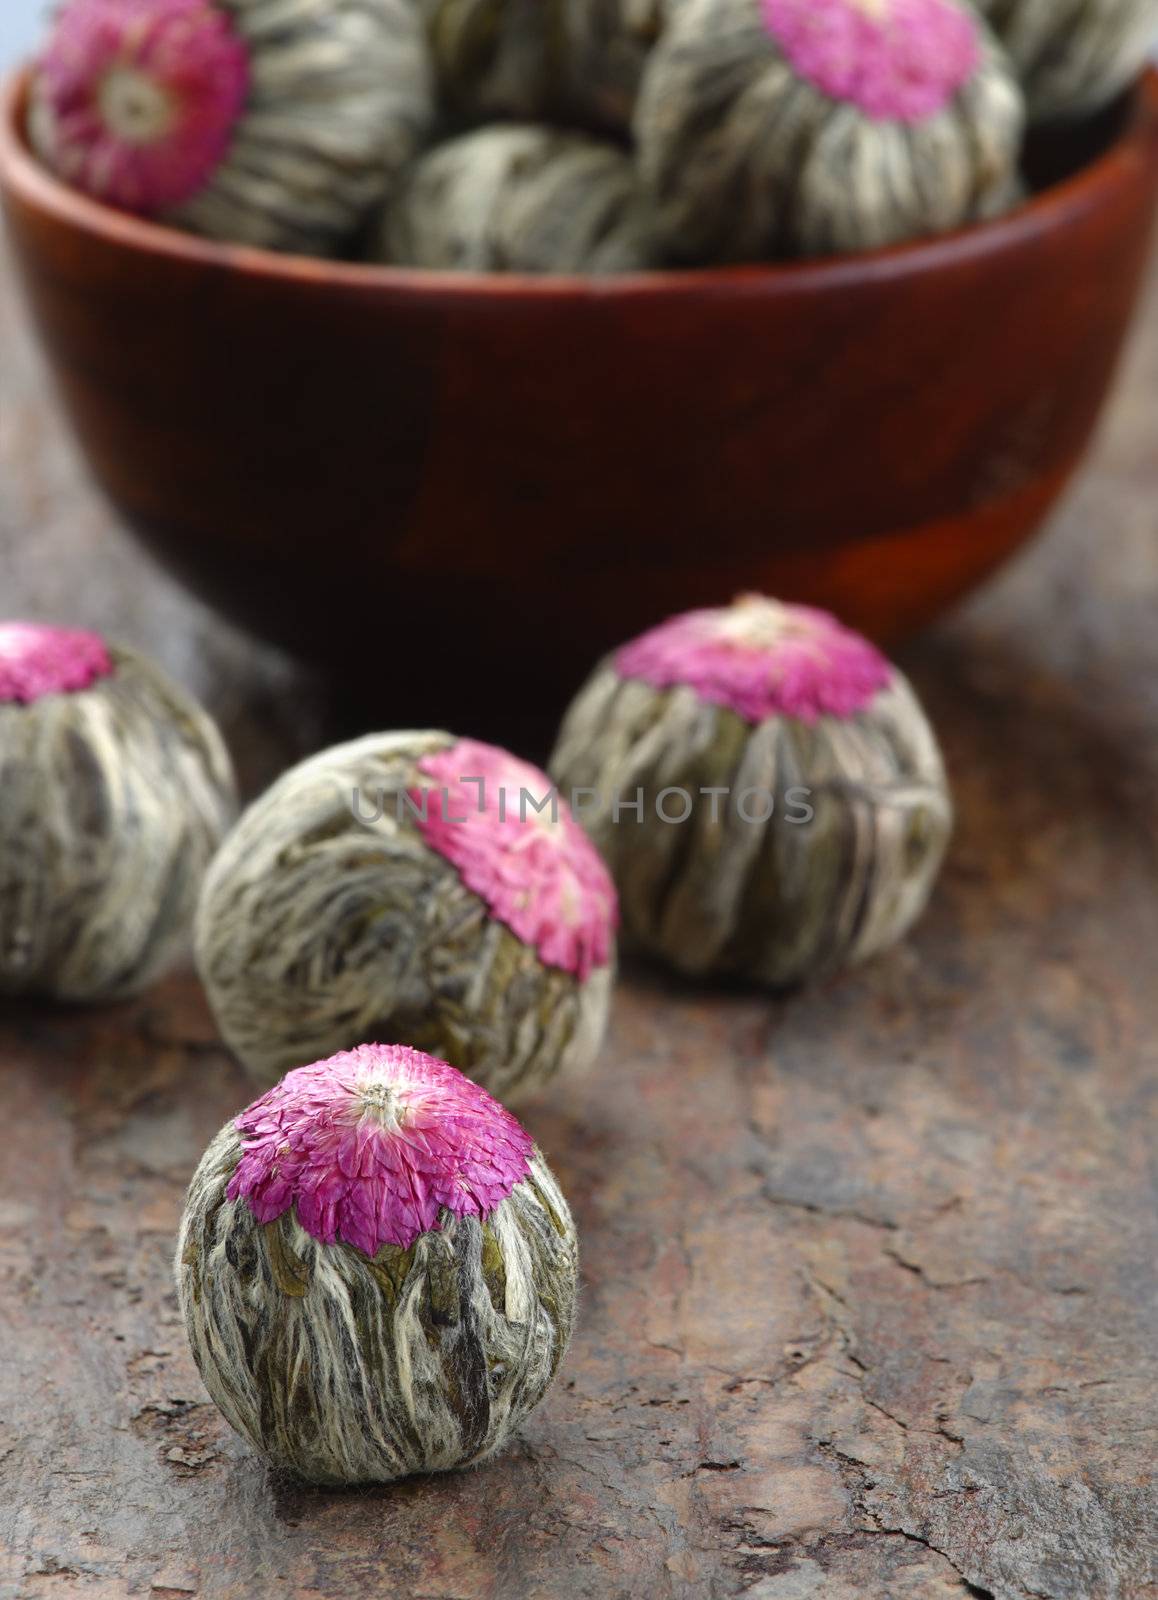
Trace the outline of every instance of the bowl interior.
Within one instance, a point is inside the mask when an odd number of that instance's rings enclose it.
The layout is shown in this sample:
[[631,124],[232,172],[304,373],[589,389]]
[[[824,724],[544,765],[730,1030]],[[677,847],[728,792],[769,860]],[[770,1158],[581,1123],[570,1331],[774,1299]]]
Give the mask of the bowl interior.
[[[95,232],[130,248],[173,255],[226,269],[241,269],[304,282],[376,283],[396,289],[412,286],[431,294],[439,289],[502,298],[525,296],[551,299],[591,291],[592,279],[575,276],[426,271],[358,261],[303,257],[224,243],[195,235],[158,221],[118,211],[69,187],[40,163],[27,138],[27,119],[32,67],[12,73],[3,86],[0,107],[0,179],[83,231]],[[1077,123],[1033,129],[1028,139],[1023,164],[1031,195],[1010,213],[945,234],[849,256],[630,273],[598,280],[600,292],[676,289],[688,285],[741,283],[758,274],[799,281],[853,277],[936,250],[962,237],[995,235],[1055,197],[1072,182],[1093,179],[1098,163],[1109,156],[1139,115],[1143,100],[1150,99],[1152,112],[1158,111],[1158,69],[1151,69],[1142,84],[1095,115]]]

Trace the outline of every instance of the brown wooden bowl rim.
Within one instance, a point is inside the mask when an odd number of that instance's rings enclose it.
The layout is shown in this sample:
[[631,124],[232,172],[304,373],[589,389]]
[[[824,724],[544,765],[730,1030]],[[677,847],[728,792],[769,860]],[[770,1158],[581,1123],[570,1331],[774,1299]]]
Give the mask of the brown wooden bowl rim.
[[1135,161],[1158,158],[1158,67],[1149,66],[1139,80],[1120,134],[1103,151],[1069,177],[1047,187],[1005,215],[943,235],[852,256],[712,268],[656,270],[599,278],[570,275],[487,274],[441,271],[319,259],[215,242],[119,211],[68,187],[42,166],[28,145],[23,129],[32,68],[27,65],[8,75],[0,96],[0,188],[63,225],[98,236],[114,246],[204,267],[296,282],[490,301],[507,298],[566,301],[581,297],[609,298],[759,288],[764,292],[805,293],[844,288],[858,282],[933,272],[944,264],[1003,252],[1040,233],[1043,226],[1060,226],[1130,172]]

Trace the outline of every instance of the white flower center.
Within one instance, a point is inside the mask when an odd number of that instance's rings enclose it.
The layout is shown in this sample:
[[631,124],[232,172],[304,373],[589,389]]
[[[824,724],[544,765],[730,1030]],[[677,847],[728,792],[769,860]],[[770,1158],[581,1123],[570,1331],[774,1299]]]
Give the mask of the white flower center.
[[372,1081],[363,1085],[358,1093],[362,1115],[372,1116],[384,1129],[397,1129],[403,1125],[407,1104],[393,1085],[380,1081]]
[[100,113],[106,125],[115,136],[126,143],[144,145],[155,143],[169,132],[175,119],[175,107],[172,96],[154,79],[128,66],[113,66],[105,75],[99,89]]
[[775,601],[754,598],[739,600],[719,618],[716,629],[717,637],[737,644],[768,649],[791,637],[802,640],[813,638],[816,631],[811,619],[803,618],[792,609]]

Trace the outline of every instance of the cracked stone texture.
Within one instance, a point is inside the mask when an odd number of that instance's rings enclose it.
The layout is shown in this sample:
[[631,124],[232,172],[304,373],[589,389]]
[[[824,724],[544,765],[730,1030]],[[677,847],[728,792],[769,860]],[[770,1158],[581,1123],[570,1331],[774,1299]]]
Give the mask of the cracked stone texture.
[[[206,1140],[250,1093],[217,1041],[194,979],[184,974],[129,1007],[77,1013],[9,1009],[0,1023],[5,1130],[0,1179],[0,1595],[410,1596],[417,1600],[885,1599],[1134,1600],[1155,1596],[1155,1204],[1147,1183],[1158,1075],[1158,544],[1155,540],[1158,280],[1093,462],[1049,534],[984,595],[904,657],[941,730],[960,808],[960,827],[933,910],[908,944],[869,968],[787,1001],[677,988],[644,971],[625,979],[606,1056],[594,1074],[531,1107],[526,1118],[574,1202],[585,1246],[581,1326],[562,1380],[508,1455],[479,1471],[359,1494],[314,1493],[270,1478],[209,1405],[185,1349],[167,1269],[185,1183]],[[157,654],[221,714],[251,788],[325,733],[325,696],[184,598],[115,529],[61,437],[9,295],[0,289],[4,440],[0,541],[2,608],[110,627]]]

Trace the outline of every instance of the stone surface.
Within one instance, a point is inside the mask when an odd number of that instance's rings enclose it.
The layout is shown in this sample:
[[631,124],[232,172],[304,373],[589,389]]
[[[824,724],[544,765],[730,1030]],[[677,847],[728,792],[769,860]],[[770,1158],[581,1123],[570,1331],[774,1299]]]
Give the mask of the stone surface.
[[[1046,537],[981,598],[902,658],[938,722],[959,804],[960,826],[933,909],[907,945],[868,968],[788,1001],[680,988],[641,970],[624,981],[607,1056],[594,1075],[528,1107],[525,1118],[573,1202],[585,1247],[580,1329],[562,1380],[508,1455],[480,1471],[353,1495],[311,1492],[270,1478],[208,1404],[184,1345],[168,1268],[184,1187],[204,1144],[250,1092],[219,1045],[194,979],[182,975],[133,1006],[72,1013],[5,1008],[0,1024],[5,1130],[0,1163],[0,1596],[412,1596],[416,1600],[851,1600],[862,1595],[897,1600],[1143,1600],[1158,1593],[1154,1559],[1154,1202],[1146,1183],[1158,1079],[1158,544],[1155,540],[1158,278],[1094,461]],[[251,789],[329,730],[324,694],[188,602],[111,524],[61,435],[7,290],[0,290],[4,462],[0,463],[0,592],[3,612],[77,620],[151,650],[220,714]]]

